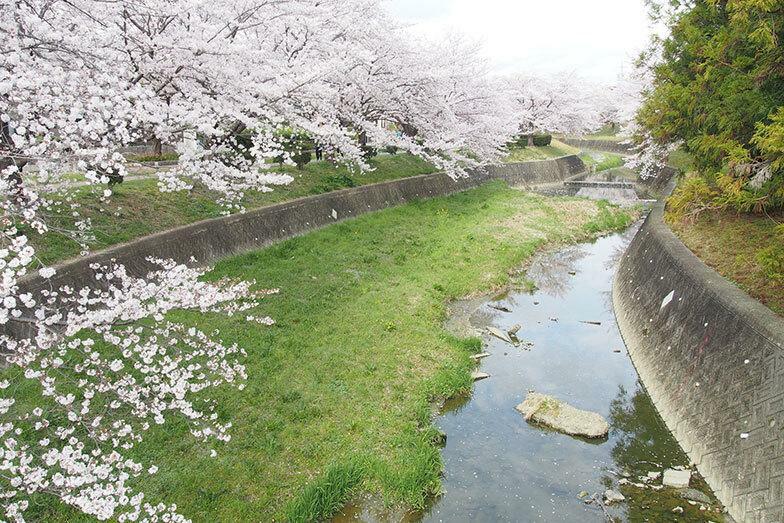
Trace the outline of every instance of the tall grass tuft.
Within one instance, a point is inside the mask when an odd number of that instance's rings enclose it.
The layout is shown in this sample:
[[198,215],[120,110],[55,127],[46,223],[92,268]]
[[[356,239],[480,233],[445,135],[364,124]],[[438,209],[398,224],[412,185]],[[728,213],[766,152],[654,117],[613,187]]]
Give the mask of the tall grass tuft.
[[346,504],[363,480],[366,472],[365,461],[357,458],[350,458],[347,462],[331,465],[322,476],[309,484],[297,498],[291,503],[286,511],[286,520],[293,522],[300,523],[320,521],[330,517]]

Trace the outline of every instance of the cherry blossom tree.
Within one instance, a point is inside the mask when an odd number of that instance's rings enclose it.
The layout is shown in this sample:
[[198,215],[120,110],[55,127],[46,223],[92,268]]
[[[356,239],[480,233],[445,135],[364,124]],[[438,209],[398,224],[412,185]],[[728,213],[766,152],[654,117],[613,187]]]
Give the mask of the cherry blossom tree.
[[577,135],[595,131],[605,123],[604,115],[607,105],[607,99],[604,93],[606,88],[584,80],[571,74],[563,73],[545,77],[537,77],[515,76],[502,79],[500,88],[506,91],[514,104],[521,132],[525,133],[546,132]]
[[518,123],[488,78],[475,47],[455,38],[438,44],[416,42],[385,14],[377,0],[0,0],[0,283],[0,344],[8,365],[0,384],[0,502],[6,520],[23,521],[32,496],[49,495],[97,519],[184,521],[175,506],[151,503],[133,487],[135,478],[156,472],[156,466],[129,458],[148,430],[173,418],[183,419],[208,453],[215,443],[229,439],[231,422],[219,419],[207,389],[229,386],[244,387],[243,348],[222,343],[218,333],[204,333],[194,324],[170,319],[172,310],[242,314],[246,321],[271,325],[273,319],[252,312],[264,295],[277,290],[257,290],[253,282],[204,282],[204,272],[165,260],[149,260],[158,268],[148,274],[130,275],[122,265],[93,266],[95,286],[53,288],[34,293],[26,289],[27,277],[51,278],[56,272],[37,259],[28,236],[53,232],[45,217],[58,204],[76,217],[76,236],[90,236],[90,222],[82,219],[64,174],[77,169],[108,199],[112,195],[105,183],[127,172],[121,148],[143,139],[174,144],[180,156],[177,166],[158,178],[163,191],[187,190],[198,184],[212,191],[229,212],[237,210],[245,190],[266,191],[293,179],[275,171],[273,158],[290,159],[282,129],[297,129],[310,137],[334,159],[366,169],[362,145],[394,145],[423,156],[457,176],[482,160],[492,159]]

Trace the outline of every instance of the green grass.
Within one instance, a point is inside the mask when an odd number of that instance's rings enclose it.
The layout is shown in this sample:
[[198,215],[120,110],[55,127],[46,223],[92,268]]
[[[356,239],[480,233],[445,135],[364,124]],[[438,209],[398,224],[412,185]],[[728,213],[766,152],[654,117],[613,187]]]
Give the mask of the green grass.
[[684,173],[693,171],[695,168],[694,158],[687,152],[682,149],[672,152],[668,160],[668,164],[673,167]]
[[756,299],[778,314],[784,316],[784,249],[784,214],[770,215],[739,214],[732,212],[711,212],[705,211],[695,221],[679,220],[669,213],[666,218],[672,230],[697,257]]
[[164,152],[160,155],[155,155],[151,153],[141,154],[127,154],[126,159],[131,162],[152,162],[171,161],[175,161],[179,159],[179,154],[175,152]]
[[509,149],[509,154],[504,161],[508,163],[543,160],[556,158],[573,154],[577,154],[579,150],[555,139],[553,139],[550,146],[545,146],[539,147],[535,146],[531,146],[523,148],[516,147]]
[[630,225],[630,217],[625,213],[618,212],[618,207],[606,200],[600,200],[596,202],[598,210],[598,214],[594,217],[585,223],[584,227],[588,232],[595,233],[599,233],[606,230],[620,230]]
[[[472,355],[482,349],[479,339],[456,339],[442,328],[448,300],[512,283],[510,273],[547,242],[571,242],[590,237],[592,231],[627,225],[632,218],[613,206],[572,198],[548,198],[515,190],[498,181],[454,196],[417,202],[370,214],[219,263],[209,278],[255,279],[261,286],[281,288],[280,294],[266,297],[255,314],[270,314],[278,323],[271,328],[244,322],[243,318],[179,313],[182,320],[196,322],[207,332],[219,327],[226,343],[237,343],[247,349],[248,385],[242,393],[231,389],[210,392],[220,405],[220,419],[233,420],[232,441],[218,446],[219,456],[210,460],[207,449],[192,438],[178,421],[153,430],[134,455],[161,466],[158,474],[140,484],[151,502],[173,502],[193,521],[307,521],[326,517],[357,491],[380,493],[387,502],[421,508],[429,495],[440,491],[441,457],[432,420],[434,401],[471,389]],[[43,496],[35,506],[31,520],[76,521],[74,512]]]
[[579,156],[587,167],[593,166],[595,168],[595,172],[599,172],[623,166],[625,162],[622,156],[616,154],[603,152],[582,152]]
[[299,496],[286,508],[285,517],[288,521],[320,521],[328,518],[337,512],[349,501],[351,496],[361,484],[366,473],[364,461],[360,459],[350,459],[345,463],[341,463],[328,467],[325,473],[306,487]]
[[588,139],[600,140],[613,141],[617,141],[623,138],[618,134],[620,130],[618,126],[614,124],[612,125],[609,124],[604,126],[600,129],[594,133],[589,134],[585,136]]
[[[104,187],[85,187],[74,189],[74,197],[81,205],[81,213],[92,221],[95,240],[90,246],[91,250],[98,250],[151,234],[204,219],[221,216],[222,208],[215,202],[215,194],[198,187],[190,192],[160,193],[156,179],[125,181],[113,188],[114,194],[108,203],[101,202],[99,195]],[[362,174],[352,174],[344,167],[336,167],[326,162],[312,162],[302,170],[286,166],[282,169],[296,178],[290,185],[265,193],[254,191],[247,194],[243,203],[248,210],[296,198],[342,188],[349,185],[348,179],[356,186],[433,172],[433,166],[410,154],[377,156],[369,161],[375,170]],[[78,256],[81,250],[79,245],[68,237],[58,233],[52,233],[42,236],[33,233],[29,235],[38,255],[44,263],[49,264]],[[48,221],[55,229],[74,230],[73,220],[67,213],[50,216]]]

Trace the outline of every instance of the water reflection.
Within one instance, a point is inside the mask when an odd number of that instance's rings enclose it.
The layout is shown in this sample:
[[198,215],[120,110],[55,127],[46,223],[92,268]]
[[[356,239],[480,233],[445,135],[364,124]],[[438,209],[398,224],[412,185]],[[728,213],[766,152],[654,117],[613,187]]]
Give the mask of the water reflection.
[[578,275],[579,261],[587,255],[586,251],[577,245],[555,252],[544,258],[539,258],[533,261],[527,273],[528,278],[535,283],[538,290],[552,297],[562,298],[571,290],[573,279]]

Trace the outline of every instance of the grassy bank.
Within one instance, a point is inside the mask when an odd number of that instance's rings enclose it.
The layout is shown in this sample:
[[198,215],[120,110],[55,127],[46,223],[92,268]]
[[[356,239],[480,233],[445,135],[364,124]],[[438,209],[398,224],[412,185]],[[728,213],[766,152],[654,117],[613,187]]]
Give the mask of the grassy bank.
[[589,168],[593,167],[595,172],[599,172],[624,166],[625,163],[623,157],[617,154],[602,152],[592,151],[590,152],[583,152],[579,155],[585,165]]
[[[160,193],[156,179],[126,181],[112,189],[114,193],[109,202],[102,202],[100,196],[104,188],[86,187],[74,189],[74,198],[81,206],[80,213],[91,221],[95,238],[90,244],[90,250],[98,250],[147,235],[208,218],[220,217],[222,209],[215,201],[215,195],[197,186],[192,192]],[[254,191],[248,192],[242,203],[248,210],[296,198],[357,185],[362,185],[434,172],[434,167],[417,157],[406,154],[377,156],[369,161],[375,170],[362,174],[352,174],[344,167],[336,167],[326,162],[312,162],[302,170],[286,166],[282,169],[296,179],[290,184],[265,193]],[[79,256],[81,249],[79,244],[68,237],[58,233],[43,235],[31,234],[31,239],[39,257],[47,264]],[[73,219],[68,211],[50,216],[48,222],[54,229],[75,230]]]
[[[694,217],[675,212],[675,208],[682,208],[692,198],[699,198],[698,194],[683,193],[682,189],[689,179],[688,175],[681,179],[665,214],[665,220],[673,231],[697,257],[740,288],[778,314],[784,316],[784,213],[764,214],[747,214],[726,210],[705,210]],[[694,173],[695,165],[693,157],[682,149],[672,153],[668,163],[683,173]]]
[[[432,425],[433,401],[471,388],[472,354],[480,350],[480,341],[455,339],[442,328],[446,303],[453,298],[511,283],[509,274],[545,243],[576,241],[590,237],[594,231],[623,227],[632,219],[617,208],[572,198],[547,198],[511,189],[498,181],[466,193],[414,203],[368,215],[220,263],[210,277],[253,278],[265,287],[280,287],[281,294],[265,298],[257,314],[269,314],[279,322],[273,328],[247,323],[241,318],[188,315],[185,320],[199,323],[205,331],[220,327],[224,341],[246,347],[249,382],[244,391],[215,392],[221,406],[221,418],[233,420],[232,441],[219,447],[215,460],[176,423],[155,430],[136,453],[160,466],[158,474],[141,485],[155,502],[166,499],[195,521],[309,521],[327,516],[359,490],[381,493],[388,502],[420,507],[428,495],[439,491],[441,464],[436,432]],[[71,521],[74,514],[44,499],[34,514],[41,520]]]
[[509,149],[509,154],[504,161],[508,163],[543,160],[550,159],[579,153],[579,149],[570,146],[553,138],[550,146],[531,146],[523,148],[516,147]]
[[679,220],[668,213],[667,221],[671,228],[691,251],[704,262],[743,290],[778,314],[784,316],[784,224],[784,214],[774,215],[750,215],[731,212],[705,212],[693,221]]

